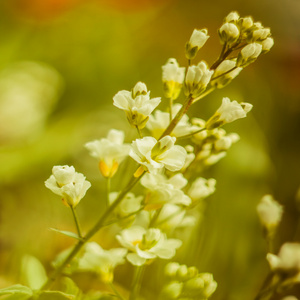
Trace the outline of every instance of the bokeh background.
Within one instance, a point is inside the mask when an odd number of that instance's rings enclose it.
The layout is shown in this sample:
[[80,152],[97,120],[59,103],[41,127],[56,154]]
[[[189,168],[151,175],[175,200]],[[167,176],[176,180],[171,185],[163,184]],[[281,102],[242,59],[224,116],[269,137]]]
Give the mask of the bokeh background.
[[[256,206],[263,194],[270,193],[285,206],[285,214],[275,242],[276,250],[286,241],[300,241],[300,228],[298,219],[300,204],[300,96],[300,0],[207,1],[178,0],[1,0],[0,6],[0,288],[18,282],[21,257],[25,254],[36,255],[50,270],[50,262],[58,252],[73,244],[72,240],[48,230],[49,226],[73,231],[73,225],[70,211],[60,203],[59,199],[43,186],[49,176],[53,165],[73,164],[77,171],[84,173],[94,185],[78,208],[78,213],[86,231],[102,211],[100,194],[104,189],[104,182],[97,170],[96,164],[83,147],[84,142],[105,136],[110,128],[125,129],[129,141],[135,134],[127,125],[124,113],[112,106],[112,98],[120,89],[130,90],[137,81],[145,81],[153,96],[162,96],[161,67],[169,57],[175,57],[181,65],[186,65],[184,46],[194,28],[207,28],[211,37],[198,55],[198,59],[204,59],[210,64],[218,57],[221,48],[217,33],[223,19],[230,11],[235,10],[242,16],[250,16],[271,28],[275,43],[273,49],[244,70],[230,85],[213,93],[193,106],[189,116],[207,118],[216,110],[223,96],[253,104],[254,108],[247,118],[228,125],[225,130],[239,133],[241,139],[221,162],[205,172],[203,176],[217,178],[217,192],[208,199],[203,221],[191,246],[179,256],[180,262],[196,266],[202,271],[212,272],[219,285],[213,299],[220,300],[253,299],[268,271],[268,266],[265,260],[266,247],[256,213]],[[145,285],[150,290],[157,291],[158,284],[155,273],[150,275]],[[300,289],[294,288],[293,292],[296,296]]]

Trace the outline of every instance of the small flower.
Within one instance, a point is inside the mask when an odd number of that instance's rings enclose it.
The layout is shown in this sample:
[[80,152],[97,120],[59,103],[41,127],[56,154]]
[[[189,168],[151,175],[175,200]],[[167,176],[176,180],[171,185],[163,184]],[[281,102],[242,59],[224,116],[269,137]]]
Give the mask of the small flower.
[[180,93],[182,85],[184,80],[185,72],[185,67],[179,67],[179,65],[176,60],[177,59],[172,58],[171,57],[163,67],[162,65],[162,79],[164,86],[164,91],[166,98],[173,99],[173,100],[177,99]]
[[187,72],[185,80],[185,93],[187,96],[192,95],[194,99],[195,98],[199,96],[206,88],[214,72],[215,71],[210,71],[207,65],[204,61],[202,61],[196,65],[189,66]]
[[186,156],[186,151],[182,146],[175,145],[176,137],[166,136],[158,141],[152,137],[145,137],[142,139],[138,139],[132,142],[132,148],[129,153],[130,156],[140,164],[142,165],[145,170],[151,173],[156,173],[164,167],[172,172],[180,170],[184,164]]
[[266,28],[262,27],[263,28],[258,28],[252,31],[249,40],[249,42],[257,42],[262,41],[269,37],[271,34],[270,28]]
[[117,172],[119,165],[128,155],[131,146],[127,144],[123,144],[125,135],[123,131],[115,130],[113,129],[108,132],[107,138],[104,138],[90,142],[86,143],[85,146],[89,151],[91,156],[97,158],[99,162],[99,170],[103,176],[109,178],[113,176]]
[[231,133],[227,135],[219,138],[218,140],[214,142],[214,150],[216,150],[218,152],[225,151],[229,149],[232,145],[232,144],[238,142],[240,138],[238,134],[234,133]]
[[91,242],[85,245],[85,251],[83,255],[79,260],[78,265],[78,269],[84,271],[91,271],[96,273],[100,275],[101,280],[106,283],[109,283],[113,281],[113,274],[114,268],[118,265],[125,263],[125,257],[127,253],[127,249],[121,248],[114,248],[109,250],[105,250],[99,245],[95,242]]
[[252,17],[243,17],[245,18],[240,18],[239,22],[238,23],[241,31],[243,32],[247,31],[252,27],[254,22],[253,21]]
[[125,111],[127,118],[129,122],[133,127],[137,127],[141,129],[144,128],[148,120],[149,116],[152,112],[159,104],[161,100],[160,98],[156,98],[150,99],[150,92],[147,91],[147,87],[144,83],[138,82],[133,89],[132,92],[123,90],[117,93],[113,98],[113,104],[117,107]]
[[208,120],[206,124],[206,128],[209,130],[219,127],[227,123],[230,123],[240,118],[242,118],[246,117],[247,113],[251,110],[253,106],[251,104],[247,103],[239,103],[236,101],[230,101],[230,99],[226,97],[224,97],[222,101],[222,105],[220,107],[212,117]]
[[190,196],[193,201],[198,201],[208,197],[209,196],[215,192],[215,190],[216,180],[212,178],[208,179],[207,179],[200,177],[194,181],[192,185],[188,191],[188,195]]
[[147,230],[142,227],[138,226],[133,226],[129,228],[122,231],[117,237],[118,240],[121,245],[131,251],[133,252],[126,255],[129,262],[136,266],[140,266],[144,264],[148,261],[156,258],[169,259],[175,256],[176,252],[176,249],[180,247],[182,243],[179,239],[167,239],[166,235],[157,228],[151,228]]
[[85,196],[86,192],[90,187],[91,185],[89,181],[85,180],[85,176],[83,174],[75,172],[74,166],[54,166],[52,170],[52,174],[45,182],[45,186],[53,192],[58,195],[62,197],[63,203],[67,206],[73,207],[77,206],[81,199]]
[[224,23],[218,31],[220,39],[222,44],[226,44],[225,43],[230,45],[234,43],[238,40],[240,33],[240,32],[238,28],[235,24],[231,23]]
[[161,174],[154,174],[156,175],[150,173],[145,175],[141,180],[142,185],[149,190],[149,192],[145,200],[145,210],[151,210],[161,208],[165,203],[179,204],[187,206],[191,203],[191,199],[181,190],[187,183],[187,179],[185,179],[181,173],[177,174],[170,178],[168,178]]
[[239,67],[245,67],[250,64],[254,62],[261,53],[262,51],[262,45],[258,43],[254,42],[254,43],[249,44],[243,48],[239,54],[238,54],[236,66]]
[[218,88],[222,88],[230,83],[233,79],[239,75],[243,68],[239,67],[236,67],[236,60],[225,60],[221,62],[221,63],[216,69],[213,77],[211,81],[212,85],[217,87]]
[[189,42],[187,42],[186,46],[186,50],[185,52],[187,59],[191,60],[191,59],[195,58],[196,55],[200,48],[202,48],[206,42],[209,37],[207,34],[207,29],[202,29],[200,30],[196,29],[195,28],[190,38]]
[[267,228],[269,230],[271,230],[277,227],[281,220],[283,212],[283,206],[281,205],[276,201],[274,199],[271,195],[265,195],[261,200],[257,207],[257,209],[258,215],[263,226]]
[[274,43],[274,39],[270,37],[267,38],[260,43],[262,46],[262,54],[266,53],[273,47]]
[[239,12],[234,11],[232,12],[230,12],[225,18],[224,23],[226,23],[233,22],[233,23],[237,22],[240,18],[239,14],[237,13]]

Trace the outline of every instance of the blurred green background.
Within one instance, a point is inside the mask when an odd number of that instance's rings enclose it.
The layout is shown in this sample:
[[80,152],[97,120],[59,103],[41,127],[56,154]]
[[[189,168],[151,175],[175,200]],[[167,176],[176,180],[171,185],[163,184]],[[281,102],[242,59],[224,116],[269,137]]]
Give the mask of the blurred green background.
[[[206,119],[215,111],[223,97],[252,103],[254,108],[248,117],[225,127],[228,132],[237,132],[242,140],[231,148],[225,159],[201,175],[217,178],[217,192],[207,200],[207,206],[202,225],[197,232],[196,243],[189,248],[189,253],[182,253],[178,260],[189,265],[195,265],[202,271],[212,272],[219,285],[213,299],[219,300],[252,299],[268,271],[265,255],[265,246],[256,212],[256,205],[263,194],[270,193],[285,206],[285,214],[276,239],[276,251],[284,241],[300,241],[300,229],[298,221],[300,171],[300,0],[208,1],[176,0],[1,0],[0,5],[0,241],[0,288],[19,281],[18,272],[21,256],[27,253],[36,256],[49,268],[50,262],[58,252],[71,245],[74,241],[48,230],[49,226],[73,231],[73,225],[70,211],[60,203],[59,199],[43,186],[50,174],[53,165],[74,165],[77,171],[84,173],[93,185],[77,209],[85,231],[101,213],[100,194],[105,188],[94,161],[83,147],[85,142],[105,136],[110,128],[125,129],[128,141],[136,135],[127,124],[124,113],[112,106],[112,97],[120,90],[130,90],[138,80],[145,82],[153,97],[162,96],[161,67],[171,57],[175,57],[181,65],[186,65],[184,46],[194,28],[207,28],[210,38],[197,57],[212,64],[219,54],[220,48],[217,32],[224,18],[230,11],[235,10],[242,16],[250,15],[265,26],[271,28],[275,44],[270,52],[245,69],[230,85],[213,93],[193,107],[189,115]],[[148,288],[155,290],[158,284],[154,279],[148,281]]]

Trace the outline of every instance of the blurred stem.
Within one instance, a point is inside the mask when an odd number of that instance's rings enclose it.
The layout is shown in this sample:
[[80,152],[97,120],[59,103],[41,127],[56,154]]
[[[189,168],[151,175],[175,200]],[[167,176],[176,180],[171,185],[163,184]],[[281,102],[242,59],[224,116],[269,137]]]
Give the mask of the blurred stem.
[[227,71],[217,76],[212,78],[211,81],[215,80],[231,72],[236,69],[238,68],[236,66]]
[[170,122],[172,122],[173,117],[172,108],[173,104],[173,100],[171,97],[169,100],[169,110],[170,118]]
[[209,94],[216,89],[214,88],[216,87],[212,87],[210,88],[203,93],[199,96],[194,99],[192,103],[194,103],[203,98]]
[[211,70],[215,70],[220,64],[224,59],[224,55],[227,45],[227,43],[224,43],[224,44],[221,51],[219,58],[218,57],[217,61],[214,62],[210,69]]
[[133,280],[132,284],[130,297],[129,300],[135,300],[137,297],[138,296],[141,284],[141,279],[142,281],[143,272],[145,267],[144,265],[142,266],[137,266],[134,273]]
[[77,214],[74,207],[72,206],[70,206],[73,216],[77,231],[79,237],[82,238],[82,237],[79,221],[77,215]]
[[106,184],[106,205],[108,208],[110,201],[109,202],[109,197],[111,186],[111,178],[109,177],[107,177]]
[[109,285],[110,287],[118,298],[122,300],[126,300],[119,292],[116,288],[112,282],[110,282]]
[[158,218],[160,213],[161,213],[162,207],[157,210],[156,211],[153,217],[150,222],[149,227],[149,228],[153,227],[153,226]]
[[138,133],[139,137],[142,138],[143,138],[142,133],[139,127],[137,126],[136,126]]
[[269,300],[275,292],[278,287],[281,283],[281,279],[280,276],[276,276],[276,274],[270,273],[265,280],[263,284],[263,285],[255,298],[255,300]]
[[177,140],[182,139],[188,138],[192,136],[205,130],[207,129],[205,128],[203,128],[201,129],[186,135],[177,137]]
[[138,178],[133,176],[125,188],[120,192],[118,196],[115,200],[106,210],[95,225],[90,230],[75,246],[74,248],[61,264],[51,275],[48,279],[46,283],[42,286],[41,290],[46,290],[50,288],[54,282],[61,274],[64,269],[72,260],[77,254],[88,240],[94,236],[105,224],[106,219],[108,218],[113,211],[124,198],[126,195],[135,185],[142,177],[144,174],[143,172]]

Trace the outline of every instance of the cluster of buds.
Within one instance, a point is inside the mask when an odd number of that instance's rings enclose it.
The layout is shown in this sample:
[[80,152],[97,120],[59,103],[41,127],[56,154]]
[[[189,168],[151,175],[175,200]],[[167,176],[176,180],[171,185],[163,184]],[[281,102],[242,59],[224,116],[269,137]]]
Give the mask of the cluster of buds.
[[194,266],[188,267],[175,262],[171,262],[165,266],[165,275],[168,281],[168,282],[164,287],[160,295],[160,299],[187,299],[185,300],[200,299],[207,300],[215,291],[217,287],[217,282],[213,280],[213,275],[209,273],[199,273],[198,269]]

